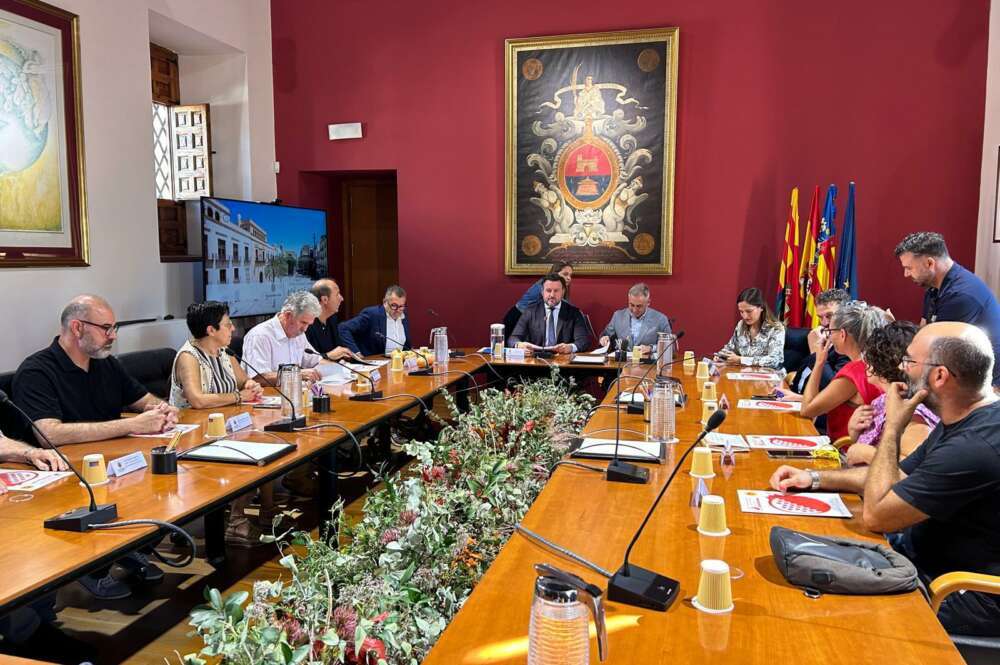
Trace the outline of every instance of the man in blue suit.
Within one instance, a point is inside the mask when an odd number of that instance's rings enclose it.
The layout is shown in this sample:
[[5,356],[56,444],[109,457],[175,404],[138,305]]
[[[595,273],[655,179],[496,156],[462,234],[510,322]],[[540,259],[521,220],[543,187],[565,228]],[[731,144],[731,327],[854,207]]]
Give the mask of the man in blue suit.
[[401,286],[394,285],[387,288],[382,306],[373,306],[365,308],[355,317],[339,325],[339,331],[342,345],[363,356],[381,354],[388,354],[395,349],[411,349],[408,320],[405,315],[406,305],[406,292]]

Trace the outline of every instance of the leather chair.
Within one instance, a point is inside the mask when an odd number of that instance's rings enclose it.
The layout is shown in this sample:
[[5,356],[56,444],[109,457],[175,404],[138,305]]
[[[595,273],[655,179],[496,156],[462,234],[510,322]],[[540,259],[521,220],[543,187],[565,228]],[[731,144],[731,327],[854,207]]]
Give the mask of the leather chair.
[[127,373],[141,383],[152,394],[163,399],[169,398],[171,380],[170,378],[176,351],[170,348],[160,348],[151,350],[126,353],[119,355],[118,359]]
[[[8,437],[21,440],[25,440],[26,432],[28,426],[22,416],[14,409],[9,404],[0,405],[0,430]],[[0,388],[9,398],[13,399],[13,391],[12,387],[14,372],[9,372],[5,373],[0,373]],[[32,437],[26,440],[33,441]]]
[[[932,581],[929,587],[932,608],[936,613],[944,599],[952,593],[964,590],[995,594],[1000,594],[1000,576],[996,576],[967,572],[952,572],[940,576]],[[950,634],[949,636],[968,665],[992,665],[1000,661],[1000,637],[982,637]]]
[[806,357],[810,355],[808,344],[808,338],[809,328],[798,328],[786,327],[784,351],[783,366],[787,372],[792,372],[796,371]]

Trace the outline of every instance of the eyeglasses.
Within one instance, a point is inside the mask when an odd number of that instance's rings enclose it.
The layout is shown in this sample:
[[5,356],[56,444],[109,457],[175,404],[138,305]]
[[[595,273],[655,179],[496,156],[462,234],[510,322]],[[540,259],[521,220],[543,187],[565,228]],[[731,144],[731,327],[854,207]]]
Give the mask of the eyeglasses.
[[79,322],[99,328],[104,331],[104,334],[109,337],[119,332],[119,324],[99,324],[81,319],[77,319]]
[[831,333],[836,331],[840,331],[845,330],[842,328],[824,327],[820,329],[827,335]]
[[407,305],[391,304],[387,303],[387,307],[393,311],[403,311],[407,309]]
[[914,365],[923,365],[931,367],[942,367],[946,369],[954,376],[958,377],[958,374],[949,367],[942,363],[922,361],[918,361],[907,355],[904,355],[901,359],[899,366],[904,372]]

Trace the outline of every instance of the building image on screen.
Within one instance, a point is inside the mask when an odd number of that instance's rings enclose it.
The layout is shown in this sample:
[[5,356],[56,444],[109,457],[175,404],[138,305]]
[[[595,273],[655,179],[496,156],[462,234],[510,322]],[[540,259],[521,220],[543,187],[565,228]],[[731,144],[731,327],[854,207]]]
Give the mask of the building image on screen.
[[278,310],[290,292],[309,289],[315,280],[328,275],[326,216],[325,211],[217,198],[204,197],[201,206],[202,211],[205,300],[216,300],[229,303],[231,317],[271,314]]

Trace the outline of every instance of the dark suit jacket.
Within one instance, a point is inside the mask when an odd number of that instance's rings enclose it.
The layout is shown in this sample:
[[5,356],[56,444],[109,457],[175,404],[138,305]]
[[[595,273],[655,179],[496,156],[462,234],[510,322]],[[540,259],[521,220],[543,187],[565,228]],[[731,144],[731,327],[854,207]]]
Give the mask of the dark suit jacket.
[[[353,351],[364,356],[381,354],[385,352],[386,339],[385,341],[387,315],[382,305],[376,305],[364,309],[355,317],[339,325],[339,331],[342,344]],[[410,349],[409,318],[403,318],[403,324],[405,339],[397,341],[404,342],[404,349]]]
[[[591,347],[591,336],[582,313],[579,309],[564,300],[561,304],[557,323],[556,338],[556,343],[568,343],[575,344],[578,351],[583,352]],[[514,346],[519,342],[524,341],[540,346],[544,346],[545,339],[546,307],[543,301],[524,311],[509,339],[509,345]]]

